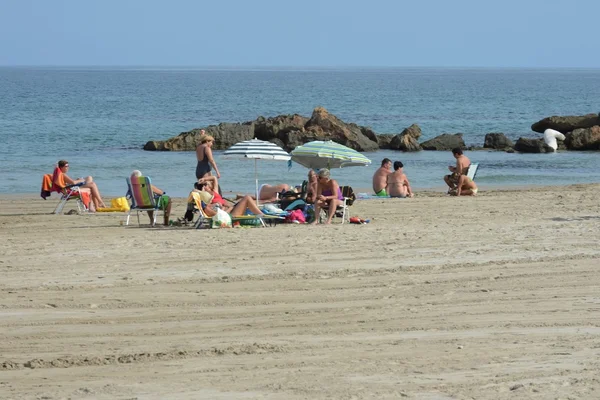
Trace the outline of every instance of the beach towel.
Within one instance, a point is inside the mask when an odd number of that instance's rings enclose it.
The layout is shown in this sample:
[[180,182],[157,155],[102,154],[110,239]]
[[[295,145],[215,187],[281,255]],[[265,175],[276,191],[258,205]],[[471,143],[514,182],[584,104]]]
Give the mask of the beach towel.
[[51,195],[52,189],[52,181],[53,175],[51,174],[44,174],[41,187],[41,191],[40,195],[44,200]]

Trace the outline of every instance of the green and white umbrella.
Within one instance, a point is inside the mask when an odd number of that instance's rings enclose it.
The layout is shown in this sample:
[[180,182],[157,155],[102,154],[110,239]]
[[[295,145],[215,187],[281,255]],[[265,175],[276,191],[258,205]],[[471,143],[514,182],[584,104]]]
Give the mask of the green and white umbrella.
[[362,154],[357,151],[345,146],[332,141],[313,141],[297,147],[290,153],[292,160],[308,168],[316,169],[325,168],[341,168],[353,166],[367,166],[371,164],[370,160]]

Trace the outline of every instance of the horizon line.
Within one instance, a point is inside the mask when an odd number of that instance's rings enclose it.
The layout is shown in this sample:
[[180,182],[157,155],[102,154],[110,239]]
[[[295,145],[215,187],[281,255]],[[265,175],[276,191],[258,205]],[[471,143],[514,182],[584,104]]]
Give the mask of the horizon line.
[[354,69],[506,69],[513,70],[517,69],[526,70],[600,70],[600,66],[593,67],[575,66],[425,66],[388,66],[366,65],[331,65],[315,66],[301,65],[297,66],[291,65],[187,65],[133,64],[125,64],[121,65],[117,64],[41,64],[0,64],[0,68],[108,68],[117,68],[121,69],[134,68],[192,69],[224,70],[251,69],[302,69],[317,70]]

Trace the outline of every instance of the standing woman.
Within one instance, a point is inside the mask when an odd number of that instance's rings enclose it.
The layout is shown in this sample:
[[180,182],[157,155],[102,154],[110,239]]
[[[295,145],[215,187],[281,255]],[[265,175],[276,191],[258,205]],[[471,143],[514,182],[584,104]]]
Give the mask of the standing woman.
[[213,156],[211,149],[214,143],[214,139],[211,135],[206,135],[204,130],[201,130],[200,143],[196,149],[197,162],[196,173],[197,180],[211,175],[211,166],[213,167],[216,175],[220,180],[220,174]]

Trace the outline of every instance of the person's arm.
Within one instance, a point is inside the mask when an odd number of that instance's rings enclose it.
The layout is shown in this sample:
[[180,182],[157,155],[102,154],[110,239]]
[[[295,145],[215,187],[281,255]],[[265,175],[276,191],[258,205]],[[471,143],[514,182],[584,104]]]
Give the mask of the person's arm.
[[197,182],[212,182],[213,191],[218,193],[219,192],[218,181],[217,177],[213,176],[207,176],[202,178]]
[[462,170],[462,168],[460,160],[457,159],[456,164],[453,171],[455,173],[461,174]]
[[63,173],[63,178],[66,185],[74,185],[78,183],[79,183],[80,180],[74,180],[67,175]]
[[203,209],[203,210],[206,216],[210,218],[211,217],[215,216],[217,213],[216,209],[211,205],[205,205],[205,206]]
[[404,180],[405,185],[407,188],[407,195],[410,197],[414,196],[413,195],[412,190],[408,179],[405,175],[405,182]]
[[207,157],[209,164],[214,168],[217,178],[220,178],[220,174],[217,166],[215,161],[214,160],[211,148],[207,146],[205,148],[204,156]]
[[317,200],[321,200],[322,201],[321,197],[323,197],[322,194],[322,185],[317,181],[315,194],[314,199],[315,197],[315,203]]
[[164,195],[165,193],[164,191],[160,189],[153,185],[151,185],[151,188],[154,194],[159,195]]

